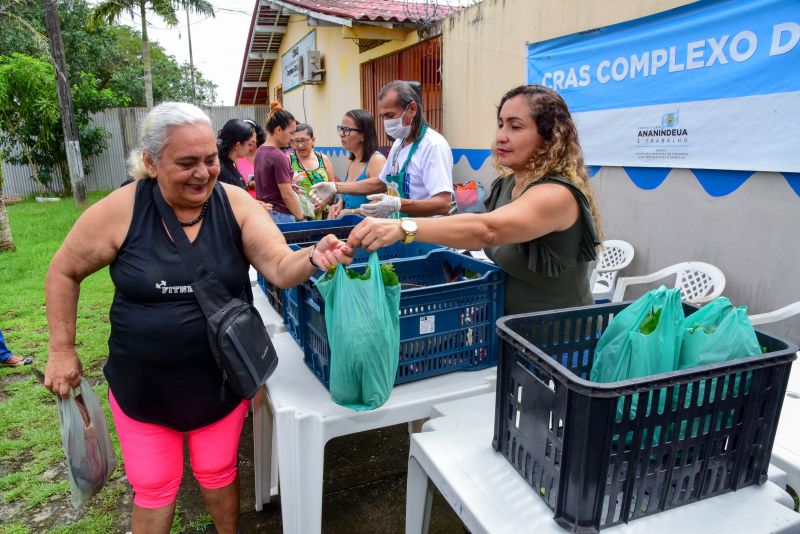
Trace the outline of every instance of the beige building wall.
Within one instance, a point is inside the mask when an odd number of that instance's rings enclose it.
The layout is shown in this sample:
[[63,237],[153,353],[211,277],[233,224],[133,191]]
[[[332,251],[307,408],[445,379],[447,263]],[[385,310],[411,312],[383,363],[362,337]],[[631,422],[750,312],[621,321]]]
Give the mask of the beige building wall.
[[638,18],[690,3],[691,0],[496,0],[484,0],[478,4],[449,17],[443,22],[443,36],[444,134],[453,148],[477,149],[490,147],[496,122],[495,108],[501,97],[508,89],[526,82],[526,43],[540,41]]

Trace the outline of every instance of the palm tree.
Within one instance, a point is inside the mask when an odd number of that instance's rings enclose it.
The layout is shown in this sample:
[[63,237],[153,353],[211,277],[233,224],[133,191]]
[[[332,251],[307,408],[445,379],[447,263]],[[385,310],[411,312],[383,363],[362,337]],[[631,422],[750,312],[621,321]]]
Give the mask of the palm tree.
[[14,241],[12,235],[3,194],[3,185],[2,166],[0,166],[0,252],[7,251],[12,251],[16,250]]
[[138,9],[141,20],[142,44],[142,56],[144,72],[145,97],[148,110],[153,107],[152,79],[150,61],[150,54],[146,15],[149,10],[164,19],[170,27],[178,24],[177,10],[182,9],[191,10],[199,14],[214,16],[214,8],[207,0],[103,0],[94,8],[89,27],[96,27],[103,22],[112,23],[125,12],[132,17]]

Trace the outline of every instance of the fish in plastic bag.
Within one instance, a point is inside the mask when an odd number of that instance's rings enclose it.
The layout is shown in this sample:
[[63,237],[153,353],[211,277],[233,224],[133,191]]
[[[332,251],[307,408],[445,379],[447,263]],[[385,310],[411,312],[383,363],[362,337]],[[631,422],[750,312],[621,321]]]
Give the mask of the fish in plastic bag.
[[59,412],[62,442],[67,461],[68,472],[71,494],[71,503],[76,509],[85,504],[104,486],[116,467],[116,459],[103,412],[98,399],[87,381],[82,377],[80,386],[71,390],[69,399],[57,398]]

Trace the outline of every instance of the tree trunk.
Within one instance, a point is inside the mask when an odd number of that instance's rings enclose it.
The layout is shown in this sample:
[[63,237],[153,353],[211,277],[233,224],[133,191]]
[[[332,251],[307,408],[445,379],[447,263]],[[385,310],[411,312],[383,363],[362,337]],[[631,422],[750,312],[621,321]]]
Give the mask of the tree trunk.
[[3,186],[2,167],[0,167],[0,252],[7,251],[15,251],[16,249],[12,235],[3,194]]
[[[73,192],[72,190],[71,183],[69,168],[67,162],[61,161],[59,163],[59,167],[61,178],[62,187],[65,195],[72,196]],[[51,184],[51,189],[55,190],[54,189]]]
[[152,109],[153,105],[152,75],[151,73],[150,52],[149,41],[147,32],[146,17],[146,2],[142,0],[140,2],[140,11],[142,30],[142,56],[144,72],[144,81],[146,105],[148,109]]
[[57,11],[56,0],[42,0],[42,6],[44,13],[48,36],[50,43],[50,54],[55,74],[64,140],[64,144],[68,165],[68,175],[71,185],[75,207],[80,210],[85,209],[87,202],[87,196],[82,158],[80,151],[79,134],[74,114],[68,76],[68,71]]

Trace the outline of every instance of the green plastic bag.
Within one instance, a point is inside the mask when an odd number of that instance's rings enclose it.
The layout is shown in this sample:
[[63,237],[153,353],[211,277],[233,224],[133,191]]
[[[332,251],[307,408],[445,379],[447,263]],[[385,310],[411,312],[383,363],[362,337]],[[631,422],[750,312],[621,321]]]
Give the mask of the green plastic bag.
[[[678,368],[682,370],[698,366],[720,363],[738,358],[762,354],[761,348],[750,320],[747,315],[745,306],[734,307],[726,297],[719,297],[685,319],[683,326],[683,338]],[[705,399],[706,380],[702,380],[698,385],[697,395],[692,395],[692,384],[688,384],[685,405],[687,409],[693,399]],[[741,375],[737,374],[733,381],[733,395],[738,395],[741,384]],[[711,396],[717,389],[717,377],[709,382]],[[728,395],[728,386],[725,382],[721,393],[724,398]],[[745,374],[745,388],[749,388],[750,372]],[[726,427],[733,423],[730,417]],[[697,433],[695,428],[692,433],[692,438]]]
[[595,349],[594,360],[590,376],[590,381],[603,382],[614,382],[677,370],[682,334],[681,328],[684,318],[679,289],[666,289],[662,286],[647,293],[615,316],[601,337]]
[[683,327],[684,332],[679,361],[679,369],[683,370],[692,367],[717,363],[748,356],[761,354],[761,349],[752,325],[747,315],[745,306],[734,307],[726,297],[719,297],[685,319]]
[[[601,337],[596,346],[590,381],[609,382],[626,380],[675,370],[678,364],[684,316],[679,289],[668,289],[662,286],[647,293],[615,316]],[[639,394],[633,393],[629,412],[625,413],[624,404],[625,398],[621,397],[618,402],[616,419],[635,418],[638,406]],[[659,412],[663,412],[666,401],[666,392],[662,389],[658,394]],[[646,413],[651,413],[653,395],[647,395]],[[652,437],[654,444],[658,442],[660,431],[656,430]]]
[[330,377],[329,388],[332,401],[357,411],[373,409],[382,405],[388,398],[393,387],[398,365],[400,340],[399,321],[400,285],[389,264],[381,267],[377,254],[372,252],[368,261],[367,276],[363,277],[339,264],[332,277],[323,277],[315,284],[325,301],[325,312],[328,341],[330,348]]

